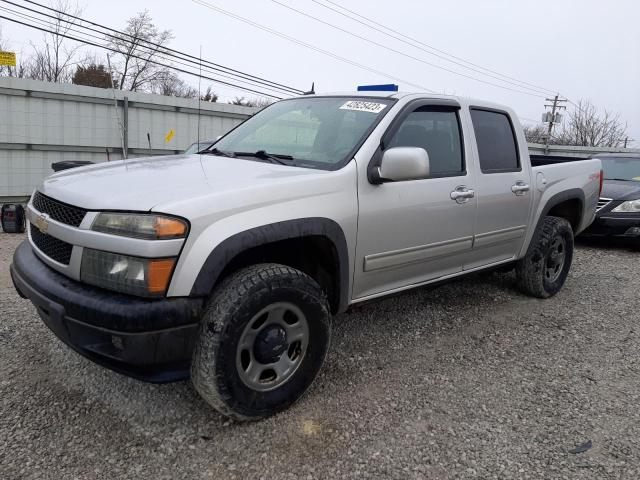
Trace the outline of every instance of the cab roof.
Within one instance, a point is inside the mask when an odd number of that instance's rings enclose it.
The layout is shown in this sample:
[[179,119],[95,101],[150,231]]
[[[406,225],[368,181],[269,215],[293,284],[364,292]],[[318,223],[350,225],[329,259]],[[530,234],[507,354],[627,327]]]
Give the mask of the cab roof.
[[425,98],[453,100],[460,104],[460,106],[465,108],[472,107],[478,107],[498,110],[508,112],[513,119],[518,119],[517,115],[513,109],[505,105],[475,98],[425,92],[415,92],[401,91],[397,92],[377,91],[338,91],[336,92],[325,92],[308,95],[308,97],[328,97],[335,96],[358,97],[390,99],[395,99],[399,100],[404,99],[409,100],[413,97],[417,99],[420,98]]

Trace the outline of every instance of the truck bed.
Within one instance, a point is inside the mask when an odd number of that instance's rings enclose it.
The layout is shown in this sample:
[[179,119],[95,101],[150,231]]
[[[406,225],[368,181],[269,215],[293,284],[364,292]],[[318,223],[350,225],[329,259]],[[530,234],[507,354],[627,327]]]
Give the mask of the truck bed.
[[539,155],[534,154],[530,155],[531,163],[532,167],[547,165],[556,164],[566,163],[585,160],[589,160],[589,157],[572,157],[549,155]]
[[[532,156],[532,177],[536,187],[534,193],[536,212],[532,220],[542,215],[542,208],[551,197],[565,192],[579,190],[584,193],[584,203],[582,211],[582,218],[573,225],[576,234],[585,229],[593,220],[599,195],[601,161],[596,159],[588,159],[557,157],[545,156],[539,156],[538,164],[533,159],[537,156]],[[545,182],[543,187],[541,183],[543,178]]]

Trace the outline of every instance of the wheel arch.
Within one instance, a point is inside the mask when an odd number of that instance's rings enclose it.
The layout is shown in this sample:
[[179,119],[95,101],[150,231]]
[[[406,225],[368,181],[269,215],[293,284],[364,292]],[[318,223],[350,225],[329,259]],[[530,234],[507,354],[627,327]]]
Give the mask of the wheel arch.
[[575,236],[579,233],[580,226],[585,206],[585,197],[584,192],[580,189],[576,188],[566,190],[558,193],[550,197],[546,202],[540,211],[535,228],[533,231],[525,252],[530,248],[535,237],[535,233],[541,226],[546,216],[557,216],[566,219],[571,225]]
[[538,221],[538,226],[545,216],[555,216],[566,219],[571,225],[576,235],[579,231],[580,226],[584,210],[585,200],[584,192],[580,189],[575,188],[561,192],[553,196],[547,201]]
[[190,296],[207,296],[223,278],[242,267],[259,262],[272,262],[281,263],[300,270],[312,277],[324,288],[329,298],[332,313],[342,312],[348,307],[349,279],[349,256],[346,238],[341,226],[331,219],[320,217],[313,217],[283,221],[256,227],[234,234],[217,245],[209,254],[199,272],[191,290]]

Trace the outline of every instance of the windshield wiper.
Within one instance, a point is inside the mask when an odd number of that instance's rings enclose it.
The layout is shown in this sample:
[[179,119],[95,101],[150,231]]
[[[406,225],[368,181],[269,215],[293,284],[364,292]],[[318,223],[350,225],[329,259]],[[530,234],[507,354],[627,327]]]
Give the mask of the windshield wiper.
[[208,149],[201,152],[199,153],[205,154],[209,154],[226,157],[235,158],[236,155],[232,152],[225,151],[223,150],[219,150],[218,148],[214,148],[212,149]]
[[615,178],[604,178],[604,180],[622,181],[636,181],[632,179]]
[[259,150],[255,152],[232,152],[237,156],[244,156],[253,157],[270,161],[273,163],[284,165],[290,165],[282,160],[294,160],[293,156],[282,154],[274,154],[268,153],[264,150]]

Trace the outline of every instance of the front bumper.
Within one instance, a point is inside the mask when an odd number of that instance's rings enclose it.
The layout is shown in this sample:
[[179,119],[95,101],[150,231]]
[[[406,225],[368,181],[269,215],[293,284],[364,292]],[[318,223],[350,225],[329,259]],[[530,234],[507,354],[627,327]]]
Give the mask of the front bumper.
[[34,253],[28,242],[23,242],[15,252],[10,270],[14,285],[19,294],[33,303],[45,324],[64,342],[79,353],[95,362],[120,373],[142,380],[160,383],[188,378],[191,356],[197,332],[203,300],[199,298],[146,299],[115,293],[85,285],[61,275],[44,264]]
[[609,237],[640,242],[640,215],[627,215],[623,214],[615,215],[608,212],[607,213],[597,216],[593,223],[581,235],[592,237]]

